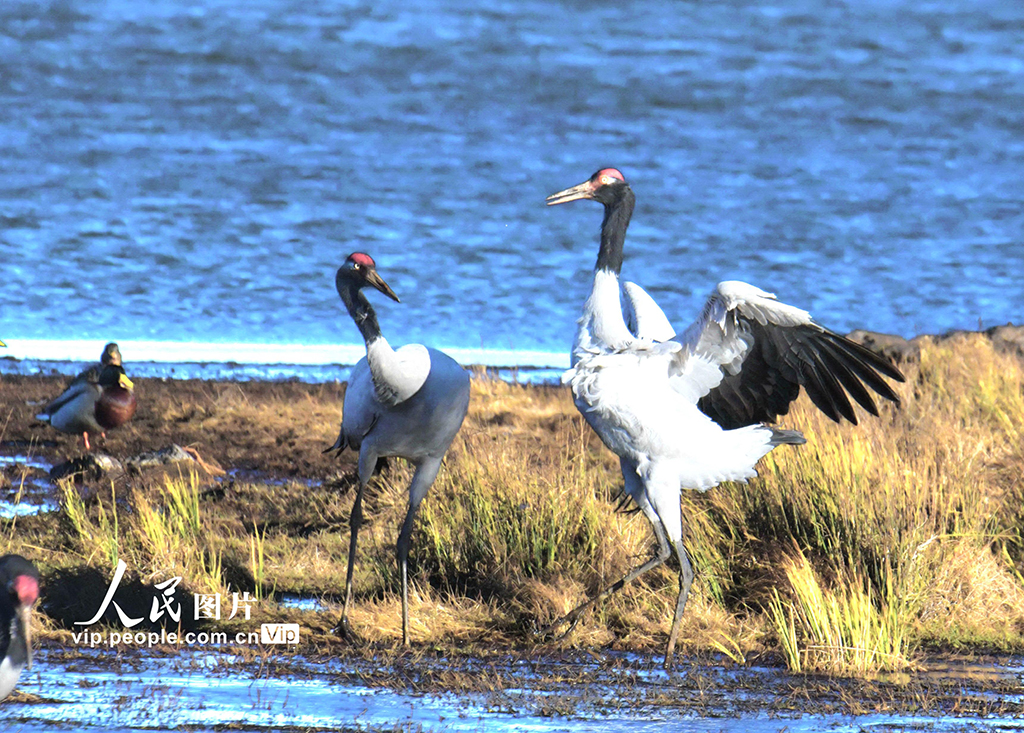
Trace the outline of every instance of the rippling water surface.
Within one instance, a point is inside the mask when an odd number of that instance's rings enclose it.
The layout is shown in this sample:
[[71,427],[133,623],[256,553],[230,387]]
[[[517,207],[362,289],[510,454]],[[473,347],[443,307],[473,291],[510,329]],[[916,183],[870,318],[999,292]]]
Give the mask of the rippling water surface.
[[449,347],[565,352],[593,265],[601,209],[589,201],[547,210],[543,198],[609,164],[622,168],[638,196],[624,274],[646,286],[681,327],[717,280],[739,278],[776,292],[838,330],[862,327],[908,335],[1007,322],[1024,315],[1024,186],[1024,3],[887,0],[883,2],[560,2],[533,0],[322,2],[279,0],[63,0],[51,2],[7,0],[0,5],[0,335],[15,349],[18,339],[87,339],[108,340],[337,344],[360,340],[333,290],[333,270],[355,248],[370,252],[404,304],[378,299],[382,328],[393,343],[418,340]]

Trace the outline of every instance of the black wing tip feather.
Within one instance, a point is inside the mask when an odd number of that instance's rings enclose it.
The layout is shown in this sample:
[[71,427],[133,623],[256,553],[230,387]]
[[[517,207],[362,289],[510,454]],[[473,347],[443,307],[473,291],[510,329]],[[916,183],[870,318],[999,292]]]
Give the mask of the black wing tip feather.
[[[899,382],[905,382],[906,378],[889,359],[847,338],[823,328],[813,351],[824,368],[823,372],[833,381],[842,382],[846,390],[839,388],[852,414],[844,416],[856,426],[858,421],[846,395],[847,391],[866,412],[875,417],[879,417],[879,409],[868,389],[899,407],[901,403],[900,397],[883,377],[888,377]],[[823,414],[840,423],[834,414],[822,409]]]
[[890,378],[902,383],[906,382],[906,378],[897,366],[887,357],[849,338],[830,331],[826,331],[834,342],[840,342],[844,348],[853,352],[877,371]]
[[858,376],[875,392],[886,399],[899,405],[901,401],[899,397],[882,377],[887,376],[899,382],[905,382],[906,379],[902,372],[884,357],[871,350],[844,337],[828,331],[833,345],[843,350],[848,357],[847,365],[856,368]]
[[790,403],[796,399],[802,386],[810,399],[828,418],[838,423],[845,419],[854,425],[860,423],[850,397],[872,416],[879,416],[879,409],[871,392],[899,407],[902,401],[884,377],[905,383],[906,378],[898,368],[885,357],[860,344],[813,323],[794,327],[776,327],[747,322],[755,337],[754,344],[738,374],[726,376],[722,383],[698,401],[698,407],[724,429],[733,429],[757,423],[769,423],[788,413]]
[[[885,380],[882,375],[904,383],[905,378],[901,371],[886,358],[869,349],[827,329],[821,329],[810,348],[811,353],[821,367],[804,384],[810,398],[829,418],[838,423],[842,421],[837,414],[837,410],[854,425],[858,425],[858,420],[847,395],[852,396],[870,415],[879,416],[879,410],[868,388],[897,407],[901,407],[901,399]],[[836,388],[830,392],[831,385]]]
[[[878,410],[870,392],[862,381],[857,377],[858,366],[850,363],[850,359],[846,352],[831,342],[826,341],[820,357],[827,362],[829,368],[848,393],[861,407],[874,416],[878,416]],[[853,424],[857,423],[856,419],[852,419]]]

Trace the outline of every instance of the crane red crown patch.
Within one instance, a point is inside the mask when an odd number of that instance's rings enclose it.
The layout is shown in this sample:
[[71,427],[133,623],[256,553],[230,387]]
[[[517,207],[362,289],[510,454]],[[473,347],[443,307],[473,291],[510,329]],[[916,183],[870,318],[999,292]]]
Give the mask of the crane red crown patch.
[[35,602],[38,597],[38,582],[33,578],[26,575],[20,575],[14,579],[13,588],[18,598],[21,605],[30,605]]
[[614,168],[606,168],[598,171],[595,177],[600,180],[606,177],[610,177],[625,182],[624,175],[618,170]]
[[355,252],[350,255],[348,259],[360,265],[367,267],[375,267],[375,261],[368,255],[361,252]]

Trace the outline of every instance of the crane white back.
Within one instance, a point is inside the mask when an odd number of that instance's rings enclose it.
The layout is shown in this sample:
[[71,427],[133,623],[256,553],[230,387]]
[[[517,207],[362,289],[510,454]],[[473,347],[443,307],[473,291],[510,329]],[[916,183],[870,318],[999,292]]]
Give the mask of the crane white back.
[[846,392],[871,414],[879,414],[865,384],[879,395],[898,404],[899,398],[879,374],[902,381],[901,373],[881,357],[816,324],[804,310],[779,302],[773,294],[737,281],[721,282],[706,302],[697,320],[678,335],[658,305],[639,285],[619,282],[625,236],[636,198],[620,171],[607,167],[583,183],[547,197],[549,206],[581,199],[595,199],[606,207],[592,289],[584,306],[572,352],[571,366],[562,379],[570,385],[576,406],[607,447],[619,456],[625,491],[651,523],[659,548],[654,557],[544,631],[575,620],[580,614],[643,573],[665,562],[674,550],[680,562],[679,593],[665,657],[666,666],[671,662],[694,572],[682,540],[681,488],[706,490],[724,481],[742,481],[756,475],[755,464],[777,445],[805,443],[802,433],[766,425],[785,413],[803,385],[814,403],[833,419],[858,421]]
[[368,284],[398,302],[398,297],[377,273],[374,261],[365,253],[352,253],[337,273],[336,286],[341,298],[364,338],[367,354],[354,367],[347,386],[343,406],[343,418],[338,438],[330,450],[342,451],[347,447],[359,451],[358,486],[350,521],[351,531],[344,607],[339,627],[342,633],[354,637],[348,622],[358,533],[362,520],[362,497],[380,458],[395,456],[409,461],[416,467],[409,489],[409,506],[395,547],[402,583],[402,615],[403,643],[408,645],[408,581],[407,562],[412,526],[419,506],[436,477],[448,448],[460,428],[468,410],[470,391],[470,376],[458,363],[441,351],[414,343],[394,350],[381,334],[376,315],[362,291]]

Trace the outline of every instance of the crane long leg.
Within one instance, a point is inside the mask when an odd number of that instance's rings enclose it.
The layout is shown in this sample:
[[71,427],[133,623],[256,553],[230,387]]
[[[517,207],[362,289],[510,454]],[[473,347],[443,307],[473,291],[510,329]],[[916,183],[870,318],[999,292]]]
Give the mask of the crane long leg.
[[580,605],[558,620],[536,633],[541,636],[546,636],[554,629],[564,624],[573,622],[583,613],[596,605],[644,573],[661,565],[668,559],[671,553],[671,548],[660,520],[652,507],[644,498],[639,499],[641,509],[651,522],[659,545],[658,553],[644,564],[627,573],[624,577],[601,592],[596,596]]
[[409,488],[409,507],[398,538],[396,549],[402,584],[402,623],[403,645],[409,646],[408,617],[408,579],[407,562],[413,524],[419,506],[436,477],[441,465],[441,459],[427,458],[418,465]]
[[684,545],[681,540],[673,543],[677,555],[680,563],[680,569],[679,584],[680,588],[664,662],[666,668],[670,667],[681,626],[682,619],[690,588],[695,575]]
[[363,519],[362,506],[362,500],[364,491],[371,479],[377,464],[378,456],[374,448],[365,444],[360,449],[357,473],[359,484],[350,518],[351,531],[346,580],[346,592],[342,616],[339,624],[338,631],[342,636],[354,640],[358,638],[351,629],[348,622],[348,610],[351,602],[353,577],[357,547],[358,532]]
[[362,522],[362,500],[365,484],[360,480],[350,517],[351,534],[347,566],[346,589],[342,615],[338,629],[342,636],[349,638],[354,638],[354,633],[351,629],[348,622],[348,611],[352,596],[353,577],[357,547],[358,532]]

